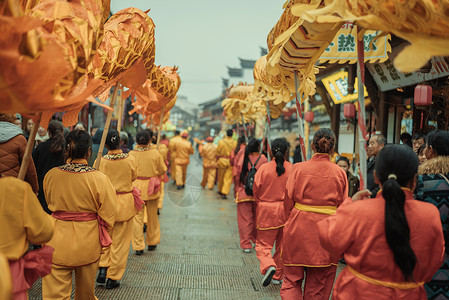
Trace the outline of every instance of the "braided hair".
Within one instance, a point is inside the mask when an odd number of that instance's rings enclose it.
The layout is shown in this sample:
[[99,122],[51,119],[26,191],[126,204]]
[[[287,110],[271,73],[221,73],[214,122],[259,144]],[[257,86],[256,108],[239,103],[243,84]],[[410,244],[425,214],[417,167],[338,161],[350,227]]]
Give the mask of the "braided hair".
[[285,155],[288,150],[288,143],[286,139],[284,138],[278,138],[273,141],[271,146],[272,150],[272,153],[275,159],[276,165],[276,171],[278,175],[279,176],[280,176],[285,173],[284,163],[286,159],[285,160]]

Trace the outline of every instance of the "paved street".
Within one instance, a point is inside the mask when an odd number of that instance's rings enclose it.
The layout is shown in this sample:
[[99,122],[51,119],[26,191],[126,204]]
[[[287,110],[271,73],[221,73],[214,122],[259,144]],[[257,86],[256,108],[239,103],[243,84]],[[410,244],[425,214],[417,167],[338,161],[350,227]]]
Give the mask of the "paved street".
[[[154,252],[145,251],[144,255],[136,257],[131,249],[126,273],[118,289],[109,290],[97,285],[96,294],[99,299],[253,299],[280,299],[279,292],[280,286],[271,285],[263,288],[261,284],[262,278],[258,268],[259,264],[254,251],[247,255],[240,250],[236,214],[236,206],[230,197],[226,200],[218,199],[216,191],[200,190],[200,185],[202,169],[198,160],[193,156],[188,171],[188,178],[185,190],[177,191],[175,186],[170,182],[166,187],[166,195],[163,209],[160,216],[162,237],[161,243]],[[29,293],[31,299],[41,299],[41,282],[37,281]]]

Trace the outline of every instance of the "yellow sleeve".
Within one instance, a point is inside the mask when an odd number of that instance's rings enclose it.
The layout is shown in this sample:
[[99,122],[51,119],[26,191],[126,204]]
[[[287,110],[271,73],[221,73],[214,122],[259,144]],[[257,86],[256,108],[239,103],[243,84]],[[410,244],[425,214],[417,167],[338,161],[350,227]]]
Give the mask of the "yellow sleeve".
[[167,167],[162,157],[162,155],[159,155],[158,161],[159,165],[159,174],[157,175],[162,175],[167,171]]
[[26,232],[26,239],[30,242],[37,245],[43,244],[47,242],[52,238],[54,231],[54,222],[53,218],[48,215],[42,208],[36,196],[29,185],[27,183],[24,191],[23,214],[23,225]]
[[104,221],[108,223],[110,229],[112,228],[115,222],[117,213],[117,198],[116,191],[109,179],[106,175],[102,174],[104,179],[99,182],[99,188],[97,196],[99,200],[100,206],[97,213]]
[[130,161],[130,165],[132,172],[132,181],[136,180],[137,178],[137,165],[135,160],[134,157],[130,156],[129,157]]

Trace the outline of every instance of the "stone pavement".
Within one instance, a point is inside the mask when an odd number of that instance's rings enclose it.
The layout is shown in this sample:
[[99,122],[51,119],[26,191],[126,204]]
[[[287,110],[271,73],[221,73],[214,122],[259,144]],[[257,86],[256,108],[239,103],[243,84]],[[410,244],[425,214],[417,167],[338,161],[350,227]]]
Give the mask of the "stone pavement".
[[[161,243],[153,253],[145,250],[143,256],[136,256],[131,248],[126,272],[120,287],[112,290],[106,290],[103,286],[97,285],[96,296],[100,299],[172,299],[176,300],[193,299],[279,299],[280,285],[261,286],[262,276],[259,271],[259,262],[254,251],[249,254],[243,253],[239,246],[239,238],[236,215],[236,206],[229,195],[227,201],[219,198],[216,191],[202,190],[200,185],[202,173],[201,163],[194,154],[188,169],[188,177],[185,189],[178,192],[172,182],[165,186],[166,195],[164,199],[164,207],[160,214],[161,232]],[[29,293],[29,299],[41,299],[41,282],[37,281]]]

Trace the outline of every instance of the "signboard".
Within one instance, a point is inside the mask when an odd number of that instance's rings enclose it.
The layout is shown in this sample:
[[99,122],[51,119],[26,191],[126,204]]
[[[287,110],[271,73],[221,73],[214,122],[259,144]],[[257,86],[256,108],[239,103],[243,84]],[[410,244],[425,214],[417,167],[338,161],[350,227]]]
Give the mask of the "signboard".
[[[319,59],[319,63],[323,63],[327,61],[330,63],[338,63],[342,64],[347,62],[353,64],[357,62],[357,25],[355,25],[353,21],[347,21],[340,29],[335,36],[333,40],[323,53]],[[382,62],[388,59],[388,53],[391,52],[391,47],[389,43],[390,35],[375,38],[379,35],[379,31],[368,30],[365,33],[363,38],[364,42],[364,48],[365,62],[375,62],[377,61]]]
[[[332,99],[335,104],[338,104],[353,101],[358,99],[358,93],[357,88],[358,79],[355,77],[354,94],[348,94],[348,72],[344,71],[340,71],[329,76],[321,80]],[[367,97],[368,93],[365,86],[364,89],[364,96]]]
[[373,77],[379,89],[383,92],[406,86],[417,84],[429,80],[435,79],[446,76],[449,76],[449,66],[442,57],[432,57],[432,67],[429,73],[411,72],[413,73],[402,73],[395,68],[392,62],[388,60],[383,63],[366,64],[366,66]]

